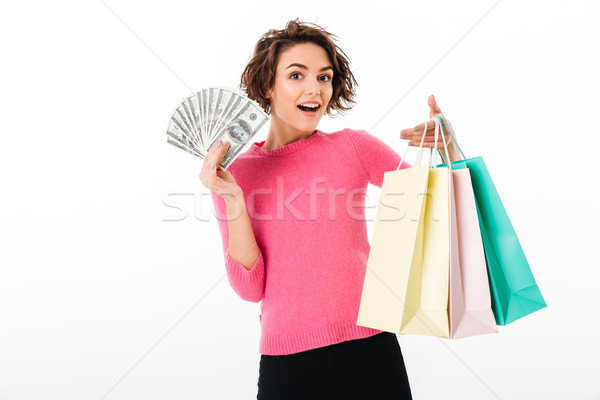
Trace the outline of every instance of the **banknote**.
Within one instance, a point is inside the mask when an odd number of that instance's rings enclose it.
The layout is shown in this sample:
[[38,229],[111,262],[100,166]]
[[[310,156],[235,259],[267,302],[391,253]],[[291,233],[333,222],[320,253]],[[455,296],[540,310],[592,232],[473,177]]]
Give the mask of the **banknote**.
[[258,103],[248,98],[245,93],[237,89],[216,87],[208,87],[200,90],[185,97],[173,111],[167,129],[167,143],[194,156],[204,159],[211,146],[218,140],[224,140],[230,143],[228,150],[219,164],[221,168],[226,169],[244,149],[267,121],[268,116]]
[[260,118],[260,113],[264,112],[258,104],[252,101],[240,102],[234,112],[228,114],[225,122],[216,134],[216,140],[225,140],[231,144],[221,162],[222,166],[226,169],[240,153],[266,122],[268,118]]

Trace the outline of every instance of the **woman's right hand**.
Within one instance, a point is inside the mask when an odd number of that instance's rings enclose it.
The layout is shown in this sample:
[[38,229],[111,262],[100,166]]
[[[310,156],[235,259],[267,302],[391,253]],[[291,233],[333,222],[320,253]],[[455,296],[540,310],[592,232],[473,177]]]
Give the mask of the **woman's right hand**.
[[204,160],[201,171],[199,175],[202,184],[223,198],[226,202],[235,201],[242,197],[242,191],[235,181],[233,175],[229,172],[221,168],[219,164],[229,148],[229,143],[225,141],[225,146],[220,141],[216,141],[210,148]]

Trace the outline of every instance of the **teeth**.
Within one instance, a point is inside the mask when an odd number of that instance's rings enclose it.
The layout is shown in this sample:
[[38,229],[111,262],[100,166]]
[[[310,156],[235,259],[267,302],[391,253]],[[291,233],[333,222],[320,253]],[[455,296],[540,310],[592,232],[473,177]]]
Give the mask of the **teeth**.
[[312,108],[316,108],[319,107],[319,104],[313,103],[308,103],[304,104],[301,104],[301,106]]

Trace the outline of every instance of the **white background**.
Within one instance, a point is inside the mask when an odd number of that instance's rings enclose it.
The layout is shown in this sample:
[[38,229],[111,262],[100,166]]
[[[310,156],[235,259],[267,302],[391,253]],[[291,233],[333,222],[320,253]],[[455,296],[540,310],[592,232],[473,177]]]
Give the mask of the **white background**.
[[[368,130],[401,153],[406,147],[398,132],[428,119],[427,96],[434,93],[468,156],[484,156],[549,307],[500,329],[499,334],[452,341],[427,337],[399,336],[415,399],[600,399],[600,357],[597,290],[599,286],[597,168],[598,140],[600,3],[596,1],[349,2],[260,2],[110,1],[4,2],[0,6],[0,129],[3,138],[0,147],[0,399],[254,399],[257,392],[260,303],[243,302],[233,291],[226,280],[221,242],[207,189],[197,180],[202,161],[166,145],[165,129],[174,106],[191,90],[218,84],[234,88],[260,34],[295,17],[320,24],[340,37],[339,44],[349,57],[360,87],[357,107],[344,117],[323,119],[319,127],[327,133],[347,127]],[[379,188],[369,187],[369,205],[375,206]],[[371,235],[375,210],[371,208],[368,228]],[[268,129],[264,128],[254,141],[264,140]]]

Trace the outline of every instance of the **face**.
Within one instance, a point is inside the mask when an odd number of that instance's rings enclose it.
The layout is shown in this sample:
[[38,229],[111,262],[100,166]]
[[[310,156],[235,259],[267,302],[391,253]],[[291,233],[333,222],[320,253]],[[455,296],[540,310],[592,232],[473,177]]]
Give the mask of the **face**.
[[272,121],[278,129],[284,129],[289,132],[298,133],[312,133],[322,117],[332,96],[332,85],[333,69],[327,53],[322,47],[313,43],[301,43],[287,49],[280,54],[277,67],[274,86],[269,93]]
[[231,139],[236,143],[241,144],[245,144],[249,140],[250,136],[250,126],[244,126],[244,121],[237,120],[232,122],[229,127],[227,131]]

